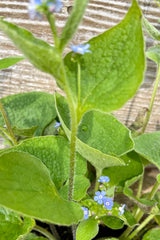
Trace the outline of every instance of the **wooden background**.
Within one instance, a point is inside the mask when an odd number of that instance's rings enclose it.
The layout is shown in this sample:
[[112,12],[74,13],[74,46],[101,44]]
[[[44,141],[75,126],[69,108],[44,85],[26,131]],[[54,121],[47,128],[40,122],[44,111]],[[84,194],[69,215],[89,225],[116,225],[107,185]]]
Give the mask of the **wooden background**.
[[[86,13],[77,33],[74,37],[72,43],[77,44],[82,43],[99,34],[104,32],[107,29],[117,24],[123,18],[131,4],[131,0],[90,0]],[[57,87],[54,79],[50,76],[41,72],[33,67],[27,60],[25,60],[10,68],[0,71],[0,97],[4,97],[10,94],[33,91],[43,91],[51,93],[56,90],[60,91]],[[28,9],[27,9],[29,0],[0,0],[0,16],[4,16],[6,20],[19,25],[31,31],[37,37],[52,43],[52,36],[47,22],[43,19],[42,21],[36,20],[30,20],[28,16]],[[125,106],[115,113],[119,120],[129,126],[136,116],[138,111],[143,107],[148,107],[149,102],[156,74],[156,65],[152,62],[148,60],[144,82],[134,98],[129,101]],[[160,19],[160,10],[155,3],[154,0],[139,0],[139,5],[140,5],[144,15],[152,24],[160,30],[160,24],[157,19]],[[10,40],[0,31],[0,59],[9,56],[21,55],[19,51],[15,48]],[[147,130],[148,132],[153,131],[160,130],[160,86],[159,86],[153,111]],[[69,14],[70,6],[72,6],[74,1],[64,0],[64,6],[60,14],[56,14],[58,31],[60,33]],[[146,44],[146,48],[154,44],[153,40],[145,33]],[[66,48],[66,52],[70,51],[69,47]]]

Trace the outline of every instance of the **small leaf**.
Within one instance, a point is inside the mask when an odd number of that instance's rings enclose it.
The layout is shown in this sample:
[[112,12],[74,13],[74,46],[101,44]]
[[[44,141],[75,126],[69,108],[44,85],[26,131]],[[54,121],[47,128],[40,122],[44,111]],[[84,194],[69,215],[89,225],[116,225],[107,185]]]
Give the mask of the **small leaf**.
[[[116,153],[122,154],[121,150],[117,148],[117,152],[112,152],[111,156],[108,148],[104,146],[105,142],[105,141],[102,142],[104,147],[104,151],[102,153],[102,147],[100,142],[93,136],[91,136],[91,140],[94,145],[91,144],[90,146],[84,142],[77,138],[77,151],[94,166],[99,169],[104,169],[102,168],[109,167],[119,165],[123,165],[124,163],[122,159],[116,156]],[[70,123],[70,118],[68,106],[65,98],[62,96],[56,93],[56,103],[57,113],[58,115],[63,128],[68,138],[70,139],[70,129],[69,131]],[[130,138],[129,140],[129,131],[119,122],[113,117],[111,115],[111,118],[115,120],[115,125],[118,125],[117,130],[119,130],[119,128],[124,130],[124,138],[122,141],[122,151],[129,151],[132,146],[132,142]],[[112,131],[113,130],[106,127],[106,133],[100,123],[95,126],[94,127],[94,132],[95,134],[96,130],[101,132],[101,140],[102,138],[106,139],[106,136],[108,132],[108,139],[109,137],[110,131]],[[116,148],[116,142],[115,144],[116,138],[113,137],[113,141],[112,142],[112,138],[109,144],[109,145],[113,144],[112,150]],[[82,131],[88,130],[89,123],[88,121],[87,126],[88,127],[82,125]],[[99,112],[100,116],[104,118],[108,116],[104,113]],[[125,147],[125,135],[129,142],[128,141],[128,146]],[[105,124],[106,125],[107,125],[107,121],[109,125],[109,123],[106,119]],[[94,120],[90,119],[90,122]],[[100,117],[98,117],[99,119],[100,121]],[[99,129],[97,128],[95,127],[99,127]],[[93,127],[92,124],[91,127]],[[89,133],[90,135],[90,130]]]
[[64,61],[66,68],[68,80],[68,83],[74,97],[75,105],[78,101],[78,93],[77,72],[77,62],[79,62],[81,69],[81,75],[79,103],[81,107],[80,111],[81,115],[87,111],[93,109],[101,110],[106,112],[110,112],[119,108],[125,104],[132,96],[134,96],[143,79],[145,65],[144,44],[141,21],[141,12],[136,0],[133,0],[132,5],[124,19],[119,24],[100,35],[94,38],[89,41],[91,53],[87,53],[83,55],[77,54],[74,56],[76,61],[73,61],[73,51],[66,55]]
[[89,218],[90,219],[85,220],[81,222],[80,223],[78,226],[76,234],[76,240],[90,240],[92,239],[97,235],[98,231],[98,225],[97,220]]
[[154,228],[150,230],[146,233],[144,234],[146,235],[144,235],[142,240],[158,240],[160,235],[160,228]]
[[[42,135],[42,132],[44,128],[45,127],[55,118],[57,114],[56,112],[54,99],[53,95],[47,93],[41,92],[31,92],[27,93],[24,93],[16,94],[5,97],[1,99],[1,103],[2,103],[10,123],[12,127],[23,130],[21,131],[25,131],[25,129],[33,128],[37,127],[37,131],[36,129],[35,135]],[[0,111],[0,124],[2,127],[5,123]]]
[[5,69],[19,62],[20,61],[24,60],[24,57],[20,56],[16,56],[18,57],[11,57],[0,59],[0,70],[3,69]]
[[67,201],[61,198],[58,193],[52,181],[51,182],[49,171],[41,161],[33,156],[27,153],[14,152],[10,152],[0,156],[0,203],[1,205],[9,208],[31,217],[41,220],[41,221],[64,225],[70,225],[79,221],[83,216],[83,212],[80,206],[76,203]]
[[143,20],[143,24],[145,28],[151,37],[156,40],[160,41],[160,32],[146,19],[143,15],[142,22]]
[[[90,184],[89,180],[83,176],[79,175],[80,176],[76,175],[74,181],[73,199],[73,200],[78,201],[80,201],[86,194],[87,189],[89,188]],[[62,197],[66,199],[68,199],[68,191],[69,187],[69,183],[67,180],[67,183],[61,188],[59,192]]]
[[60,48],[63,49],[64,47],[69,41],[73,36],[77,29],[79,24],[81,21],[84,14],[84,12],[88,2],[88,0],[75,0],[74,2],[74,6],[72,10],[71,14],[66,23],[63,30],[60,38],[61,38],[60,44]]
[[160,63],[160,45],[156,45],[156,46],[149,48],[146,53],[147,57],[155,62],[159,65]]
[[0,29],[12,40],[15,45],[24,55],[34,66],[42,71],[43,71],[52,75],[57,78],[61,77],[60,76],[60,71],[59,73],[61,59],[59,54],[57,50],[53,47],[52,47],[47,43],[41,40],[34,37],[30,32],[11,23],[4,21],[1,17],[0,22]]
[[160,136],[160,132],[157,131],[157,132],[142,134],[144,135],[139,136],[134,139],[135,145],[135,151],[141,155],[152,163],[155,164],[160,170]]
[[[7,149],[2,150],[0,153],[2,154],[5,152],[13,151],[17,151],[29,153],[42,161],[50,171],[50,176],[52,180],[56,186],[57,189],[59,189],[63,186],[64,182],[68,180],[69,178],[69,170],[70,148],[68,140],[66,138],[58,136],[48,136],[46,137],[42,137],[34,138],[23,141],[20,145]],[[76,165],[75,174],[78,175],[83,175],[86,173],[87,169],[86,164],[86,160],[84,160],[77,152],[76,159]]]
[[124,222],[122,220],[115,216],[103,216],[105,217],[101,217],[101,219],[106,226],[112,229],[120,229],[124,226]]
[[38,127],[34,127],[23,129],[21,129],[15,126],[12,128],[14,135],[18,136],[33,137],[35,132],[37,128]]
[[127,225],[129,226],[133,226],[137,224],[136,220],[135,219],[131,213],[130,211],[125,211],[124,214],[124,216],[126,220]]
[[28,217],[23,217],[23,221],[19,214],[16,213],[6,208],[2,207],[0,207],[0,239],[3,240],[7,240],[11,239],[13,240],[17,240],[19,236],[21,236],[25,235],[31,231],[35,224],[34,220]]
[[102,173],[104,176],[108,176],[110,179],[110,184],[114,186],[120,186],[124,187],[127,183],[127,187],[128,186],[134,183],[143,173],[143,166],[139,158],[138,154],[134,153],[136,152],[132,152],[125,155],[121,157],[124,160],[125,164],[124,166],[116,166],[108,168],[105,168]]

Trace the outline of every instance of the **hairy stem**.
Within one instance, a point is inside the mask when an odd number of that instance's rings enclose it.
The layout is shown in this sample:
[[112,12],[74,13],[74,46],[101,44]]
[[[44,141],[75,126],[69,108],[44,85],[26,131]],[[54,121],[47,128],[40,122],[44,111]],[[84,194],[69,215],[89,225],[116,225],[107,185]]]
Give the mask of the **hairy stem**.
[[13,132],[9,121],[7,115],[3,106],[0,100],[0,110],[4,119],[5,123],[9,133],[11,139],[14,145],[17,145],[18,144]]
[[142,129],[141,134],[143,134],[145,132],[147,125],[149,121],[153,106],[156,94],[158,87],[158,85],[160,77],[160,65],[158,65],[157,78],[156,76],[155,84],[154,86],[152,95],[149,107],[145,121]]
[[50,240],[58,240],[53,236],[52,235],[52,234],[45,229],[37,225],[32,229],[42,234]]

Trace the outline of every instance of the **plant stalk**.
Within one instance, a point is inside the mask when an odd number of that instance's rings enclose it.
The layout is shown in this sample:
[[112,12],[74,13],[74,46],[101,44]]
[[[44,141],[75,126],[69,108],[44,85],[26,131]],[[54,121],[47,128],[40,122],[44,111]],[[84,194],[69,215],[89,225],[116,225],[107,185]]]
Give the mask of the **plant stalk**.
[[55,23],[55,19],[54,14],[48,13],[47,12],[46,16],[51,28],[53,35],[55,46],[58,50],[59,48],[59,39],[56,26]]
[[17,141],[15,137],[12,129],[9,121],[4,108],[0,100],[0,110],[4,119],[6,126],[10,135],[10,137],[14,145],[18,145]]
[[157,180],[153,188],[152,187],[152,191],[150,193],[148,197],[148,200],[152,200],[154,197],[157,191],[160,184],[159,184]]
[[52,235],[52,234],[43,228],[37,225],[35,226],[34,226],[33,230],[34,230],[42,234],[50,240],[58,240],[53,236]]
[[158,65],[157,78],[156,76],[155,84],[154,86],[152,95],[149,107],[146,118],[145,119],[143,127],[141,133],[142,134],[145,132],[147,125],[149,121],[153,106],[156,94],[158,87],[160,76],[160,65]]

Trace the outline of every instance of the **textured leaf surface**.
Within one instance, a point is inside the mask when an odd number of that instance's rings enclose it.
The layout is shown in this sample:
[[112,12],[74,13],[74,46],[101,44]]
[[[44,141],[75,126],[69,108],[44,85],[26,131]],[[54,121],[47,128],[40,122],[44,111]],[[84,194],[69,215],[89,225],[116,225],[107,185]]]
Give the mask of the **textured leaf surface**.
[[134,139],[135,145],[135,151],[140,154],[152,163],[155,164],[160,170],[160,136],[160,132],[155,132],[151,133],[147,133],[140,136]]
[[[20,151],[29,153],[37,158],[39,158],[46,166],[49,169],[51,178],[54,183],[58,189],[60,188],[69,177],[69,165],[70,153],[69,142],[64,137],[52,136],[49,136],[45,137],[39,137],[26,140],[24,142],[17,146],[7,149],[1,151],[1,153],[7,152],[10,151]],[[78,175],[83,175],[86,173],[87,169],[86,165],[86,161],[77,153],[76,158],[77,163],[76,164],[76,168],[75,173]]]
[[[89,180],[83,176],[75,176],[74,182],[73,199],[73,200],[78,201],[80,201],[86,194],[87,189],[89,188],[90,184]],[[64,187],[63,186],[60,190],[60,194],[63,198],[67,199],[68,197],[68,195],[69,183],[67,182]]]
[[101,219],[106,226],[112,229],[121,229],[123,227],[124,223],[122,220],[114,216],[103,216],[105,217],[101,217]]
[[92,239],[97,235],[98,231],[98,225],[97,220],[89,218],[90,219],[85,220],[81,222],[80,223],[78,226],[76,234],[76,240],[90,240]]
[[147,57],[155,62],[159,65],[160,63],[160,45],[156,45],[156,46],[149,48],[146,53]]
[[[41,135],[43,130],[45,126],[49,124],[56,116],[55,104],[53,95],[47,93],[41,92],[32,92],[28,93],[22,93],[9,96],[2,98],[1,101],[12,127],[23,130],[28,129],[28,130],[33,127],[37,127],[35,134],[36,135]],[[5,123],[1,114],[0,112],[0,124],[2,127]]]
[[154,228],[156,229],[152,229],[147,232],[143,237],[143,240],[158,240],[160,236],[160,228]]
[[122,156],[123,161],[124,159],[125,165],[123,166],[117,166],[104,169],[102,174],[109,177],[110,179],[110,184],[114,186],[120,186],[124,187],[125,185],[129,185],[128,186],[135,182],[143,173],[143,166],[139,158],[138,154],[134,153],[136,152],[131,152],[126,155]]
[[57,224],[66,225],[70,225],[73,223],[77,223],[83,217],[83,213],[81,207],[76,203],[67,201],[61,198],[58,193],[50,177],[49,171],[41,161],[27,153],[13,152],[0,155],[0,204],[21,213],[40,220],[45,222],[51,222]]
[[0,70],[3,69],[5,69],[15,64],[24,59],[24,57],[20,56],[21,57],[16,56],[18,57],[11,57],[0,59]]
[[22,236],[30,232],[34,226],[35,224],[34,220],[28,217],[23,217],[23,221],[21,218],[18,214],[10,210],[3,207],[0,207],[0,239],[3,240],[7,240],[11,239],[13,240],[17,240],[19,236]]
[[61,37],[60,47],[63,48],[69,41],[73,36],[77,29],[80,22],[82,18],[86,7],[88,2],[88,0],[75,0],[74,2],[74,6],[72,10],[71,14],[66,23],[62,32]]
[[[93,135],[92,143],[94,147],[95,146],[97,147],[95,148],[83,142],[79,139],[77,137],[77,151],[86,159],[97,168],[102,169],[106,167],[114,166],[119,165],[123,165],[124,161],[120,158],[116,157],[116,152],[111,155],[109,155],[107,147],[103,149],[106,149],[106,152],[102,151],[102,143],[106,144],[105,141],[101,142],[99,142],[99,136],[97,141]],[[66,102],[66,99],[60,95],[56,94],[56,106],[58,115],[64,130],[68,138],[70,138],[70,129],[69,131],[70,125],[70,118],[69,113],[68,106]],[[101,135],[101,139],[102,138],[106,139],[106,134],[103,128],[99,123],[94,130],[94,132],[99,131],[100,131]],[[129,145],[132,145],[131,141],[129,138],[129,133],[123,125],[124,131],[128,137]],[[87,129],[86,125],[82,126],[82,132],[86,130],[88,130]],[[117,123],[119,127],[120,126],[116,119],[113,117],[115,121],[115,126]],[[125,151],[129,150],[126,146]],[[115,146],[114,140],[112,143]],[[92,119],[90,119],[90,122],[92,122]],[[110,130],[108,129],[108,130],[110,134]],[[110,147],[111,145],[111,140],[110,142]],[[112,151],[114,148],[114,147],[113,148],[112,146]],[[100,127],[100,129],[97,128]],[[89,134],[91,134],[90,131]],[[115,154],[115,156],[112,155]],[[104,115],[105,117],[105,112]],[[83,119],[82,122],[83,124]],[[108,137],[109,139],[109,134]]]
[[[124,103],[134,95],[143,80],[143,74],[145,66],[144,45],[141,22],[141,12],[137,4],[136,0],[133,0],[132,6],[124,19],[121,23],[100,35],[94,38],[89,41],[91,53],[87,53],[84,55],[80,55],[76,54],[75,58],[81,65],[81,86],[80,95],[81,113],[91,109],[99,109],[106,112],[110,112],[121,107]],[[70,87],[74,96],[75,101],[77,101],[78,92],[77,73],[77,62],[72,60],[73,56],[71,51],[64,59]]]
[[4,21],[1,17],[0,22],[0,29],[12,40],[15,45],[24,55],[35,67],[56,77],[57,79],[60,75],[59,71],[60,65],[60,57],[58,53],[54,47],[52,47],[47,43],[41,40],[34,37],[30,32],[23,28],[21,28],[11,23]]

